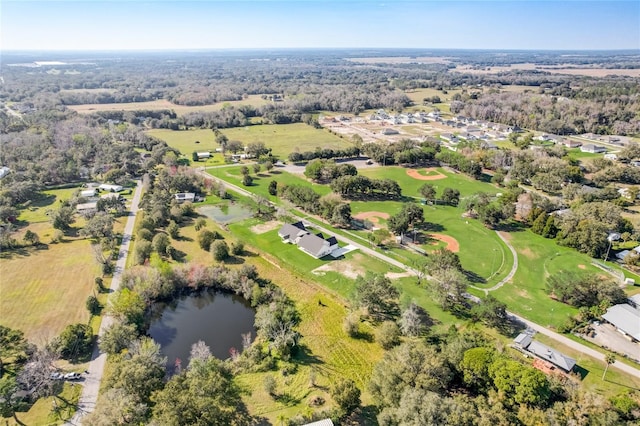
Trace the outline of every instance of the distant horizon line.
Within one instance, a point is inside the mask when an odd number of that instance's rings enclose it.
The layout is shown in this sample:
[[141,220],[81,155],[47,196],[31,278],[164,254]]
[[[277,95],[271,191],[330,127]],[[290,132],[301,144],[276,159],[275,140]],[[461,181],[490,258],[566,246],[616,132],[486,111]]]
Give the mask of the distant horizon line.
[[376,51],[374,50],[393,51],[426,51],[430,50],[437,51],[472,51],[495,52],[636,52],[640,55],[640,48],[620,48],[600,49],[596,48],[570,49],[532,48],[486,48],[436,47],[239,47],[217,48],[125,48],[103,49],[4,49],[0,48],[0,54],[5,53],[76,53],[133,52],[201,52],[224,51],[288,51],[331,50],[336,51],[355,50]]

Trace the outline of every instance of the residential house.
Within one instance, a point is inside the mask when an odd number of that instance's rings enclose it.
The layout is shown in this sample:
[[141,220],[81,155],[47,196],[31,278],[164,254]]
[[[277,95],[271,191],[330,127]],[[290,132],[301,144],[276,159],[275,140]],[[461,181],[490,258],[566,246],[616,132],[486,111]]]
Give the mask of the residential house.
[[279,230],[278,234],[282,240],[284,242],[293,244],[297,244],[300,238],[305,235],[309,233],[303,223],[301,221],[291,224],[284,224],[282,228]]
[[120,195],[119,193],[108,193],[100,196],[101,199],[108,200],[112,199],[119,200],[121,196]]
[[326,239],[322,233],[313,234],[308,231],[302,222],[297,222],[293,224],[285,224],[277,233],[285,243],[295,244],[303,251],[315,258],[321,258],[330,254],[339,249],[337,238],[333,236]]
[[321,258],[330,254],[336,249],[338,248],[338,243],[336,237],[330,237],[329,239],[325,239],[321,233],[315,234],[309,233],[301,236],[297,244],[299,248],[315,258]]
[[525,333],[521,333],[514,339],[514,343],[517,348],[549,364],[547,365],[548,369],[552,370],[556,367],[566,373],[571,372],[576,364],[575,360],[533,339],[531,335]]
[[119,192],[123,190],[123,187],[120,185],[106,184],[102,184],[97,187],[101,190],[111,192]]
[[454,135],[450,133],[445,133],[440,135],[440,138],[445,141],[452,143],[457,143],[459,142],[458,138]]
[[567,148],[577,148],[582,146],[582,144],[581,142],[569,139],[565,139],[560,142],[560,143]]
[[[606,321],[611,324],[621,333],[634,342],[640,342],[640,310],[637,306],[633,306],[628,303],[615,305],[607,309],[607,312],[601,317]],[[630,302],[635,304],[635,300]]]
[[617,154],[611,153],[608,153],[604,154],[603,158],[609,160],[616,161],[617,159]]
[[399,131],[395,129],[391,128],[386,128],[381,131],[381,134],[386,135],[395,135],[399,134]]
[[97,211],[97,202],[93,202],[85,203],[81,203],[76,205],[76,211],[82,214],[84,214],[93,213]]
[[195,200],[195,193],[178,193],[174,194],[174,199],[181,203],[184,202],[194,202]]
[[581,152],[592,153],[603,153],[607,151],[607,149],[603,146],[592,144],[585,144],[580,147]]

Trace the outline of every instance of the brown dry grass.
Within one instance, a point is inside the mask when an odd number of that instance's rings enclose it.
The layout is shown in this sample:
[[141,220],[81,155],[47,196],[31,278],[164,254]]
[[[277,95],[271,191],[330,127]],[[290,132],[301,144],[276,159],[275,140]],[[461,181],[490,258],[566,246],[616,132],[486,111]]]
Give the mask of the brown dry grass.
[[554,74],[559,74],[578,75],[594,77],[603,77],[609,75],[640,77],[640,69],[609,69],[594,67],[569,67],[568,65],[544,66],[531,63],[526,63],[522,64],[515,64],[511,66],[500,66],[488,67],[481,69],[473,69],[467,65],[455,67],[457,71],[474,74],[493,74],[510,71],[519,70],[536,70],[548,72]]
[[201,106],[187,106],[174,104],[164,99],[144,102],[118,103],[95,104],[73,105],[67,107],[81,114],[89,114],[98,111],[125,111],[148,110],[159,110],[166,109],[173,110],[179,115],[183,115],[192,112],[208,112],[221,110],[225,105],[245,105],[260,106],[269,102],[264,100],[258,95],[250,95],[245,100],[220,102],[214,104]]
[[94,258],[89,240],[77,240],[54,244],[49,244],[43,249],[28,248],[8,255],[0,261],[1,276],[0,283],[0,311],[3,325],[22,330],[30,341],[40,344],[58,335],[66,325],[73,323],[87,323],[89,315],[85,307],[85,301],[94,291],[94,278],[100,275],[100,268]]

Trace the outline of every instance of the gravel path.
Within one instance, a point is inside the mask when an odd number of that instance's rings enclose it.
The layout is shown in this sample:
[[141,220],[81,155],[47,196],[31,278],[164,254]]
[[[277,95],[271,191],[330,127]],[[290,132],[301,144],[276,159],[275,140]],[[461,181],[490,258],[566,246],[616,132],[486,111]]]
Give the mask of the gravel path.
[[[79,399],[78,408],[75,414],[65,425],[80,425],[82,422],[82,417],[94,410],[98,397],[100,385],[107,356],[105,353],[101,353],[97,344],[94,347],[91,360],[84,380],[82,392]],[[142,183],[138,182],[131,204],[131,206],[123,234],[122,242],[111,283],[110,289],[112,293],[119,289],[121,279],[121,275],[125,268],[134,227],[137,212],[142,190]],[[113,318],[105,315],[102,320],[99,331],[98,336],[102,336],[106,330],[110,327],[113,322]]]

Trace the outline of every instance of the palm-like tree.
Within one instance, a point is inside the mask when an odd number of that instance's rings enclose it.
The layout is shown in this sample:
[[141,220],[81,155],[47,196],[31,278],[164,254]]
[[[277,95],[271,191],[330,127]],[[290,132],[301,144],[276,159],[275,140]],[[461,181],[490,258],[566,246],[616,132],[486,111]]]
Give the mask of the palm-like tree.
[[610,353],[605,355],[606,366],[604,371],[603,373],[602,380],[604,380],[606,373],[608,369],[609,365],[614,364],[616,360],[615,355],[614,355]]

